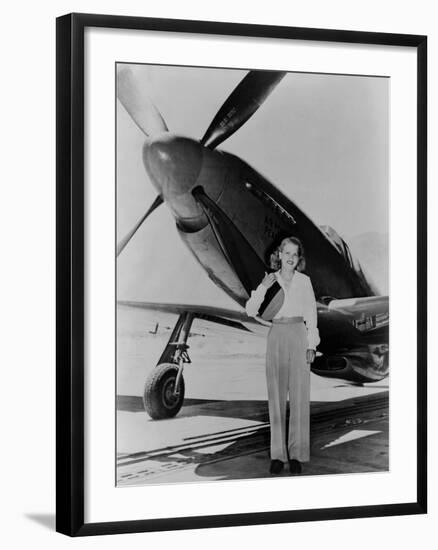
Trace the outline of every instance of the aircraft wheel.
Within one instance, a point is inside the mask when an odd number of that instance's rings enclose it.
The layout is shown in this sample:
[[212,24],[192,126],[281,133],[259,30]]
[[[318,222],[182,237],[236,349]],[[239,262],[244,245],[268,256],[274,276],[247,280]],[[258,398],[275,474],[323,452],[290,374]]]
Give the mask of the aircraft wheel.
[[185,386],[183,377],[181,377],[180,384],[180,390],[177,396],[173,395],[178,369],[177,365],[170,363],[163,363],[154,368],[154,369],[146,381],[143,398],[144,407],[146,411],[152,419],[162,419],[174,417],[178,413],[182,406],[184,400]]

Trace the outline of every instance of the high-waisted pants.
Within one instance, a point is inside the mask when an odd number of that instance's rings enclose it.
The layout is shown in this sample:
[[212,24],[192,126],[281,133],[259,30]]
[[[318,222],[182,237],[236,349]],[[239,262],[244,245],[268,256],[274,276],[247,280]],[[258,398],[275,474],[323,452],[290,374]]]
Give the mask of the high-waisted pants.
[[[303,320],[300,316],[289,318],[274,319],[267,338],[266,369],[271,435],[270,451],[272,460],[276,459],[286,463],[290,460],[295,459],[304,462],[309,461],[310,415],[310,366],[306,361],[307,339],[307,331]],[[290,404],[289,432],[287,437],[286,430],[286,416],[288,395]]]

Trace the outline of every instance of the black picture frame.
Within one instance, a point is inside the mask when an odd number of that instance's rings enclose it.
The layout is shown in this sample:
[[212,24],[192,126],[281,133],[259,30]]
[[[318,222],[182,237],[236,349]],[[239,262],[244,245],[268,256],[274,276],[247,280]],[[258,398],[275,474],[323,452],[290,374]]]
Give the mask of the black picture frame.
[[[56,436],[57,467],[56,530],[70,536],[77,536],[280,523],[427,513],[427,508],[427,335],[427,256],[427,205],[426,176],[427,154],[427,40],[425,36],[228,23],[86,14],[68,14],[57,19],[57,101],[56,106],[57,128],[57,309]],[[318,41],[410,47],[417,50],[417,275],[417,316],[417,404],[418,420],[417,443],[417,501],[405,503],[320,509],[154,519],[98,523],[85,523],[84,516],[84,313],[84,34],[86,27],[146,30],[182,33],[209,34],[294,40]]]

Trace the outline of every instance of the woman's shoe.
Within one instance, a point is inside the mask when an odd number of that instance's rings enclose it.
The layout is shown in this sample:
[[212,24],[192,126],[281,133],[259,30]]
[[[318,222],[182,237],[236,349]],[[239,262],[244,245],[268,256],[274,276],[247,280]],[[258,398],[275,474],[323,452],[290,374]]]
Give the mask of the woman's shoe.
[[302,468],[301,464],[298,460],[294,459],[290,460],[289,461],[289,467],[290,473],[294,475],[299,474],[302,472]]
[[284,465],[282,461],[275,459],[273,460],[271,460],[270,467],[270,473],[273,474],[280,474],[283,469]]

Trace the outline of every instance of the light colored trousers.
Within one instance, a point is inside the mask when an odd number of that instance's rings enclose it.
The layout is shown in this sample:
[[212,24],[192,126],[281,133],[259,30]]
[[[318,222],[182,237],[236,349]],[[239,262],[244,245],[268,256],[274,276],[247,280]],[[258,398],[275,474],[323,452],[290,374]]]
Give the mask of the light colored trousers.
[[[271,435],[270,451],[272,460],[276,459],[285,462],[294,459],[304,462],[309,461],[310,449],[310,365],[306,362],[307,340],[307,332],[303,319],[299,317],[274,319],[267,338],[266,369]],[[290,405],[289,434],[286,434],[286,417],[288,394]]]

